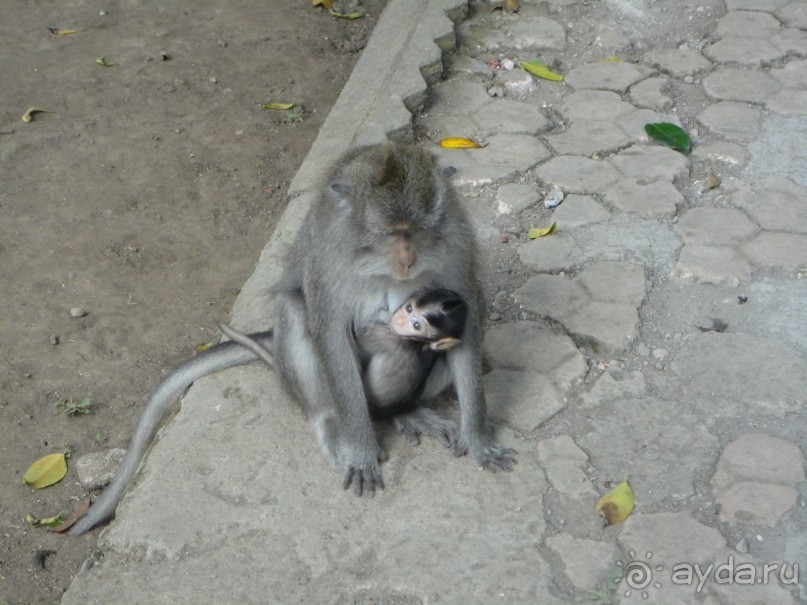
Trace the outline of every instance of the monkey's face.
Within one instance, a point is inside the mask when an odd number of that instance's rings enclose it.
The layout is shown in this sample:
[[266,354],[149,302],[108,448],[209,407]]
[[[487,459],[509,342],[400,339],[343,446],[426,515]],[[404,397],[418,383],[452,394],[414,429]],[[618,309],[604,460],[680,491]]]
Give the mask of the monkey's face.
[[353,249],[350,270],[364,276],[390,278],[399,281],[415,280],[426,272],[440,273],[447,256],[443,236],[447,198],[449,186],[434,157],[405,146],[391,146],[360,151],[334,175],[329,194],[334,201],[335,220],[340,223],[342,235],[347,230],[348,236],[339,240]]
[[397,310],[393,314],[390,320],[389,325],[390,329],[399,337],[420,342],[428,342],[437,339],[441,336],[428,320],[422,309],[418,308],[416,298],[414,297],[409,299]]

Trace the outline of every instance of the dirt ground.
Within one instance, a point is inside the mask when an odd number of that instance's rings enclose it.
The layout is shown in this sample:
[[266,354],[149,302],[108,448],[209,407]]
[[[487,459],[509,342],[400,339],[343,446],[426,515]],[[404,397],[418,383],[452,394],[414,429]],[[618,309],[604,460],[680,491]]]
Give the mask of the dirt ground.
[[[224,319],[285,206],[285,191],[351,71],[386,0],[364,0],[365,18],[352,21],[334,18],[308,0],[143,2],[107,0],[55,3],[4,1],[0,40],[0,256],[0,410],[0,603],[56,603],[95,544],[98,532],[76,539],[29,527],[24,519],[71,512],[86,495],[71,464],[67,477],[55,486],[36,492],[22,483],[22,475],[33,460],[51,452],[69,452],[73,460],[87,452],[125,446],[145,399],[165,371],[219,336],[214,322]],[[270,101],[294,102],[303,108],[302,120],[261,106]],[[92,414],[67,417],[61,402],[91,399]],[[30,106],[45,110],[27,124],[20,118]],[[52,34],[47,27],[82,30],[69,35]],[[86,311],[83,317],[70,316],[76,306]]]

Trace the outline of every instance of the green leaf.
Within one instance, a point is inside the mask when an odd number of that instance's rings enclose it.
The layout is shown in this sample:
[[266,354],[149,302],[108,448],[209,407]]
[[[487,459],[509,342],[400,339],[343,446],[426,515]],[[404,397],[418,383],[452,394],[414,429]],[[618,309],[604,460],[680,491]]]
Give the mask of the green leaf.
[[329,11],[330,14],[335,17],[344,19],[353,20],[360,18],[364,16],[364,12],[362,11],[355,12],[349,13],[340,13],[336,11],[331,8]]
[[522,69],[538,77],[552,81],[562,81],[565,76],[554,72],[546,65],[537,60],[530,60],[528,61],[522,61],[520,65]]
[[672,123],[662,122],[660,123],[651,123],[645,124],[645,130],[650,137],[664,145],[668,146],[687,155],[691,148],[691,141],[689,136],[682,128]]
[[265,103],[262,107],[265,109],[274,110],[288,110],[293,108],[295,104],[294,103],[276,102]]

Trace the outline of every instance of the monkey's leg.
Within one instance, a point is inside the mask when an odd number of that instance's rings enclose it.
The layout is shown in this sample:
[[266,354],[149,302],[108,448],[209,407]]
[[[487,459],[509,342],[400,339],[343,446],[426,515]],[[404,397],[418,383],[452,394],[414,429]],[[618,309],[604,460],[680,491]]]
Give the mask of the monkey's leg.
[[419,444],[419,435],[423,434],[434,437],[448,447],[454,448],[457,443],[457,425],[452,421],[444,419],[436,412],[430,409],[422,407],[410,412],[396,416],[392,419],[396,427],[405,437],[408,443],[414,446]]
[[478,346],[473,346],[479,341],[470,333],[461,344],[447,353],[448,365],[458,397],[461,415],[461,425],[459,439],[454,451],[455,456],[461,456],[468,453],[483,467],[493,471],[500,470],[511,470],[517,462],[515,458],[517,452],[494,441],[488,431],[486,420],[486,409],[481,379],[481,357]]
[[[320,445],[333,464],[344,473],[343,488],[354,486],[355,493],[373,495],[376,487],[384,487],[378,462],[387,458],[375,437],[364,397],[364,415],[370,432],[369,443],[354,442],[349,439],[351,422],[357,420],[359,425],[364,418],[354,418],[344,405],[338,408],[337,397],[333,395],[326,376],[326,370],[306,325],[306,306],[302,296],[286,292],[277,295],[274,347],[276,367],[286,383],[303,406],[316,428]],[[334,365],[352,353],[348,344],[339,353],[331,355]],[[356,377],[361,385],[359,372],[356,368]]]

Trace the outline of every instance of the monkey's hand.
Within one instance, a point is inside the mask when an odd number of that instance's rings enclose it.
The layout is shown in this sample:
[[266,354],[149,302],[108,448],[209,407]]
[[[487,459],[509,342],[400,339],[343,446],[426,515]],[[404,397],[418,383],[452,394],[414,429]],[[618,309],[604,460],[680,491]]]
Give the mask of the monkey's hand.
[[469,439],[461,435],[459,441],[453,451],[455,456],[462,456],[469,453],[482,467],[493,472],[500,470],[511,471],[517,462],[516,457],[517,451],[497,443],[488,437],[478,436],[475,438]]
[[343,478],[342,487],[346,490],[352,485],[356,496],[361,496],[365,494],[370,497],[374,497],[376,486],[380,489],[384,489],[384,484],[379,463],[387,459],[386,453],[378,447],[375,459],[361,465],[357,464],[348,464]]

